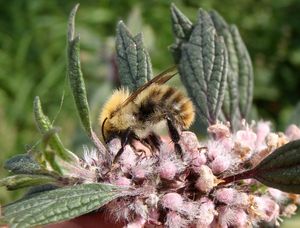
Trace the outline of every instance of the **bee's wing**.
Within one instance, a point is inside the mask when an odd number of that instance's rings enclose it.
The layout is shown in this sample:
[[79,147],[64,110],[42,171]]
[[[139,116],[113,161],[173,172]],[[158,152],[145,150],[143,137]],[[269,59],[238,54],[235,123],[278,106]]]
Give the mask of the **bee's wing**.
[[174,66],[172,67],[171,67],[159,74],[149,81],[135,91],[126,99],[122,105],[122,107],[126,106],[127,104],[131,102],[144,90],[154,83],[161,84],[163,84],[169,80],[178,73],[177,68],[178,67]]

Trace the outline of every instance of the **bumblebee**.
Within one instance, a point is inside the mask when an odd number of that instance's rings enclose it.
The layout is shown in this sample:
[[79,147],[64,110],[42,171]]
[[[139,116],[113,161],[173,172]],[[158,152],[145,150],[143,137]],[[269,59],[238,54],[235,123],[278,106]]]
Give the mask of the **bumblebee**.
[[120,136],[122,147],[115,157],[114,162],[120,156],[126,144],[131,144],[134,139],[138,140],[147,146],[154,150],[159,148],[161,141],[160,137],[156,133],[156,128],[163,123],[167,126],[169,133],[171,139],[174,143],[176,151],[182,156],[182,151],[179,143],[181,130],[189,128],[194,121],[195,113],[193,105],[190,99],[181,91],[165,84],[169,80],[177,73],[176,68],[172,67],[163,72],[152,79],[131,94],[127,88],[121,88],[115,91],[104,106],[100,116],[100,122],[102,130],[102,135],[105,142],[109,142],[113,138]]

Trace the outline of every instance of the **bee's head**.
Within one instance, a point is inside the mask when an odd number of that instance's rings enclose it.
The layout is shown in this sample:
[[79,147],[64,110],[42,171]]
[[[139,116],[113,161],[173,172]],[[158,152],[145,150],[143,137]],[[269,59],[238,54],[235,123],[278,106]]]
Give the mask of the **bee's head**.
[[104,141],[109,140],[110,137],[130,127],[133,122],[134,118],[132,114],[133,110],[132,108],[133,104],[130,103],[123,107],[124,101],[130,96],[130,92],[126,89],[121,88],[121,89],[115,91],[103,107],[100,117],[100,124]]

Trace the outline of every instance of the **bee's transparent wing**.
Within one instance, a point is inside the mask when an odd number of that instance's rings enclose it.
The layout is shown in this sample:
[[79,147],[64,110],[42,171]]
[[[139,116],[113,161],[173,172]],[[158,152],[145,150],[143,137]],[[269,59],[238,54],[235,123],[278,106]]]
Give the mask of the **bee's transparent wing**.
[[121,107],[123,107],[127,105],[129,103],[135,100],[136,97],[143,91],[148,88],[148,87],[154,83],[159,84],[163,84],[169,80],[178,73],[177,68],[177,66],[173,66],[171,67],[159,74],[149,81],[132,93],[124,102]]

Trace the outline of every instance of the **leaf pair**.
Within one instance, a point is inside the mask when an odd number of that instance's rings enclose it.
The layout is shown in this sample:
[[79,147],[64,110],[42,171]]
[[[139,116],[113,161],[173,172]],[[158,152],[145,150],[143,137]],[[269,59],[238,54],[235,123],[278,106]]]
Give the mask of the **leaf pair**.
[[172,50],[175,61],[178,65],[182,81],[194,103],[197,111],[198,118],[204,126],[212,125],[219,119],[230,121],[233,125],[242,118],[246,118],[251,106],[253,85],[253,76],[251,62],[248,53],[236,27],[227,25],[223,18],[215,12],[206,12],[200,8],[197,19],[194,25],[182,12],[180,12],[173,3],[171,9],[173,30],[176,40],[175,44],[172,45]]

